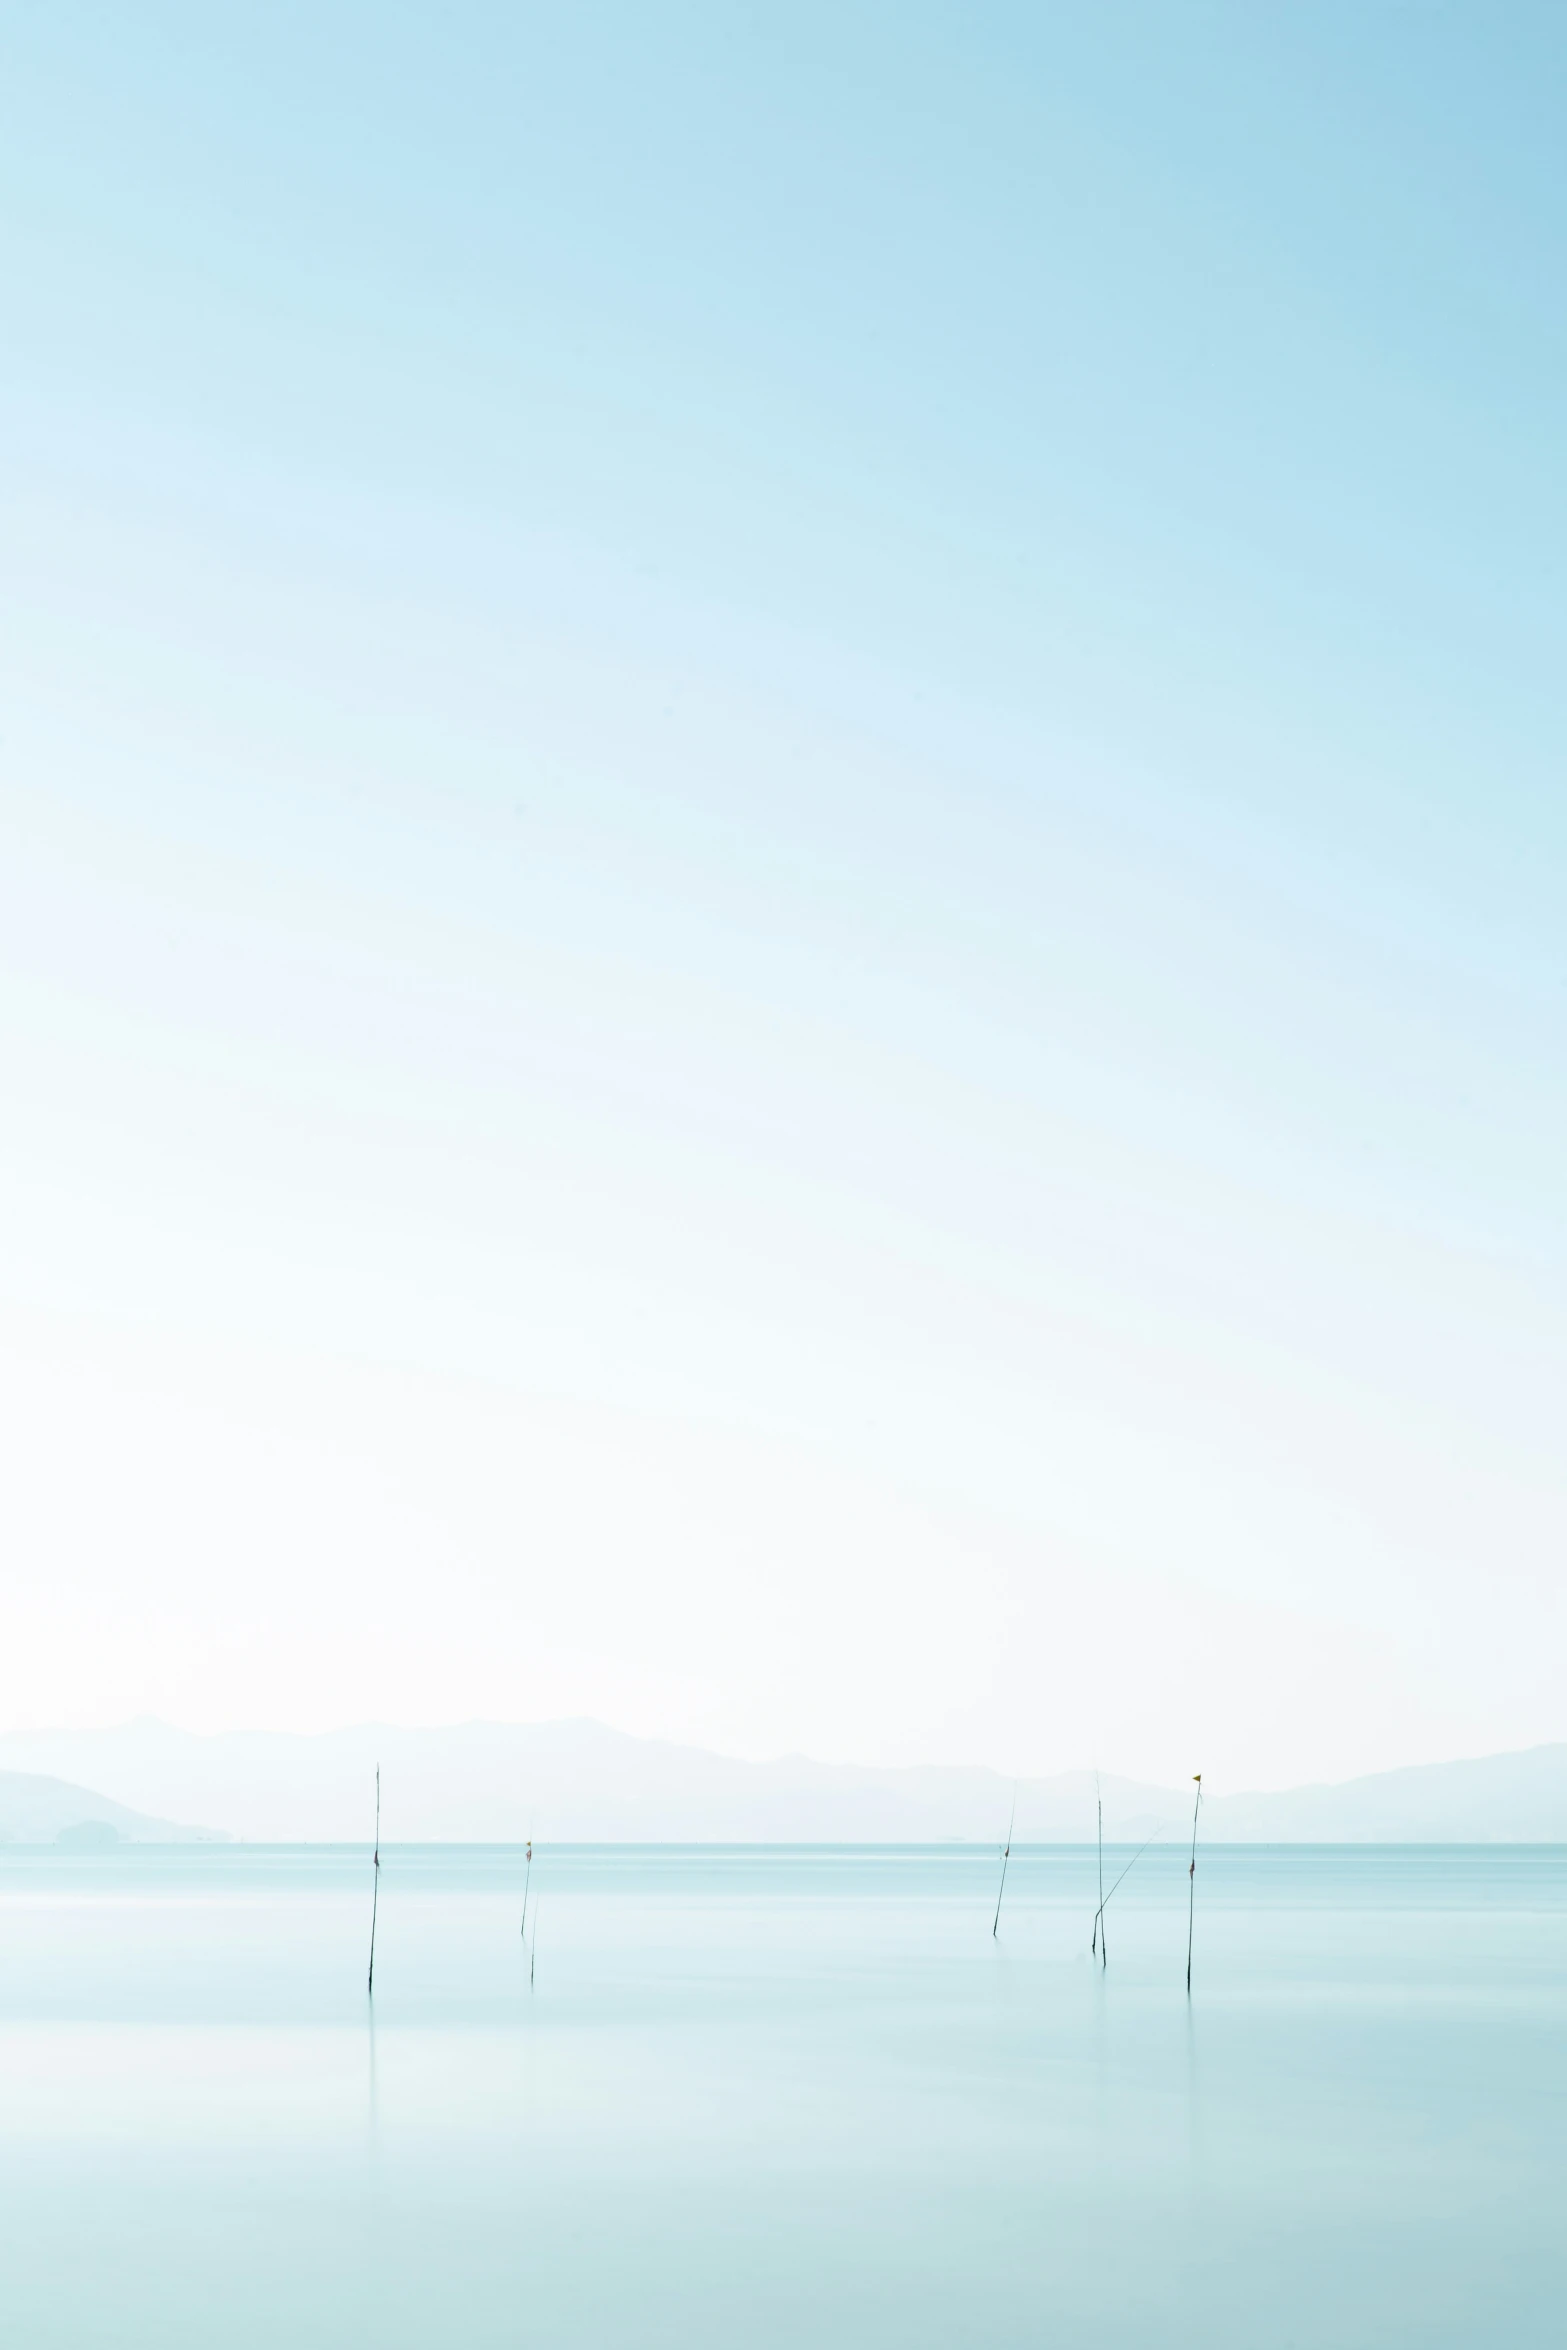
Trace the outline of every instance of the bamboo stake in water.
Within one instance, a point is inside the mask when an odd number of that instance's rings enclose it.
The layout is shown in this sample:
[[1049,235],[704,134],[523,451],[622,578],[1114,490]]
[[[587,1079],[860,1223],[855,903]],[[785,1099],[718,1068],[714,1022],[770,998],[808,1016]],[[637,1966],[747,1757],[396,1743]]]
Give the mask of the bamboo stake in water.
[[1099,1947],[1103,1949],[1103,1913],[1128,1874],[1149,1847],[1163,1832],[1163,1827],[1156,1829],[1125,1865],[1114,1881],[1108,1893],[1103,1895],[1099,1914],[1095,1926],[1096,1935],[1100,1937]]
[[526,1845],[525,1887],[520,1932],[526,1944],[528,1885],[531,1876],[531,1836]]
[[1188,1998],[1190,1996],[1192,1965],[1192,1949],[1194,1914],[1195,1865],[1198,1815],[1202,1796],[1201,1774],[1194,1774],[1194,1781],[1197,1790],[1194,1806],[1192,1844],[1189,1871],[1189,1922],[1188,1955],[1186,1985]]
[[375,1842],[373,1860],[374,1872],[373,1885],[372,1926],[367,1987],[369,1995],[373,1997],[373,1983],[375,1940],[379,1877],[379,1820],[380,1798],[379,1765],[376,1766],[376,1780]]
[[1004,1850],[1001,1877],[995,1915],[993,1922],[993,1938],[996,1937],[1010,1849],[1011,1836],[1015,1822],[1016,1789],[1015,1785],[1006,1843]]

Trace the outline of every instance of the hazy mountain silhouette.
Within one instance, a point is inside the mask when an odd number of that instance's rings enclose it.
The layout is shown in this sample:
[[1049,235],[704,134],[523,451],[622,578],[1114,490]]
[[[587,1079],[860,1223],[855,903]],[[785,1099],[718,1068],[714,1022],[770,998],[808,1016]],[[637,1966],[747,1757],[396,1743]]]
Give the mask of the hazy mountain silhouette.
[[[1012,1806],[1013,1782],[988,1769],[933,1766],[886,1770],[822,1764],[796,1756],[759,1764],[622,1734],[588,1720],[525,1725],[482,1723],[426,1729],[366,1725],[310,1737],[254,1731],[203,1737],[148,1720],[98,1732],[13,1733],[0,1739],[0,1763],[113,1789],[113,1801],[70,1789],[76,1819],[95,1817],[138,1838],[199,1833],[166,1825],[183,1817],[250,1839],[366,1840],[372,1823],[374,1766],[384,1773],[383,1833],[389,1841],[492,1840],[852,1841],[1000,1841]],[[1399,1771],[1267,1795],[1210,1790],[1203,1833],[1216,1841],[1567,1841],[1567,1744]],[[1076,1772],[1018,1783],[1016,1833],[1020,1842],[1091,1841],[1094,1831],[1094,1775]],[[1164,1826],[1178,1834],[1190,1820],[1190,1789],[1151,1786],[1104,1774],[1105,1833],[1123,1841]]]
[[122,1843],[160,1843],[204,1840],[210,1833],[144,1814],[90,1789],[56,1777],[36,1773],[0,1770],[0,1843],[60,1843],[90,1850]]

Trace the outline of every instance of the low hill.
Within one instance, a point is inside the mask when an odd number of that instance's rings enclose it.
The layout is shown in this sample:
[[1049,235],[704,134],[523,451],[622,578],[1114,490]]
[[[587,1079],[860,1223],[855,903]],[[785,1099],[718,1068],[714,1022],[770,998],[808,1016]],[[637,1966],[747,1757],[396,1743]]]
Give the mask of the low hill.
[[38,1773],[0,1770],[0,1844],[62,1844],[84,1849],[103,1848],[122,1843],[164,1843],[208,1840],[210,1832],[189,1828],[139,1812],[90,1789],[59,1778]]

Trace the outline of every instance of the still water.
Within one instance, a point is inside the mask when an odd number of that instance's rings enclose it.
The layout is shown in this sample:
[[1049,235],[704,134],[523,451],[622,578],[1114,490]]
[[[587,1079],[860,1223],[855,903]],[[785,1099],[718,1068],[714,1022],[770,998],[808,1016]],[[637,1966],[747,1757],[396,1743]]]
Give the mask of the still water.
[[683,2345],[1228,2345],[1561,2344],[1567,2331],[1567,1854],[1553,1850],[1211,1850],[1198,1865],[1194,1997],[1185,1999],[1186,1855],[1155,1847],[1114,1897],[1106,1971],[1092,1962],[1093,1852],[1015,1850],[995,1938],[996,1856],[978,1851],[549,1849],[535,1853],[536,1985],[520,1938],[520,1851],[384,1850],[373,2014],[364,1990],[370,1902],[369,1855],[335,1850],[0,1851],[0,2339],[21,2345]]

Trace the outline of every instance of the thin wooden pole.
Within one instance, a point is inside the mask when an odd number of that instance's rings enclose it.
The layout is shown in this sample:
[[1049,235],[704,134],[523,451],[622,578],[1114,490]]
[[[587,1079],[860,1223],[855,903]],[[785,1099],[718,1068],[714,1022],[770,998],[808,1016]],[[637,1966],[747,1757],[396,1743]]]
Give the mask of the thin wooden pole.
[[526,1943],[528,1885],[531,1878],[531,1862],[532,1852],[531,1837],[527,1840],[526,1849],[525,1886],[520,1933]]
[[993,1925],[993,1939],[997,1936],[1000,1910],[1010,1850],[1010,1843],[1014,1825],[1017,1788],[1015,1784],[1006,1843],[1004,1848],[1002,1868],[998,1897]]
[[379,1846],[380,1774],[377,1764],[376,1773],[375,1841],[373,1860],[374,1873],[373,1882],[372,1924],[367,1987],[368,1994],[373,1998],[373,1984],[376,1922],[378,1905],[379,1868]]
[[1194,1782],[1197,1790],[1194,1806],[1191,1856],[1189,1868],[1189,1928],[1186,1985],[1188,1998],[1191,1988],[1194,1912],[1195,1869],[1198,1816],[1202,1795],[1201,1774],[1194,1774]]
[[1102,1935],[1103,1915],[1114,1895],[1137,1862],[1163,1831],[1161,1827],[1140,1846],[1113,1882],[1108,1893],[1103,1895],[1099,1916],[1096,1920],[1096,1933]]

